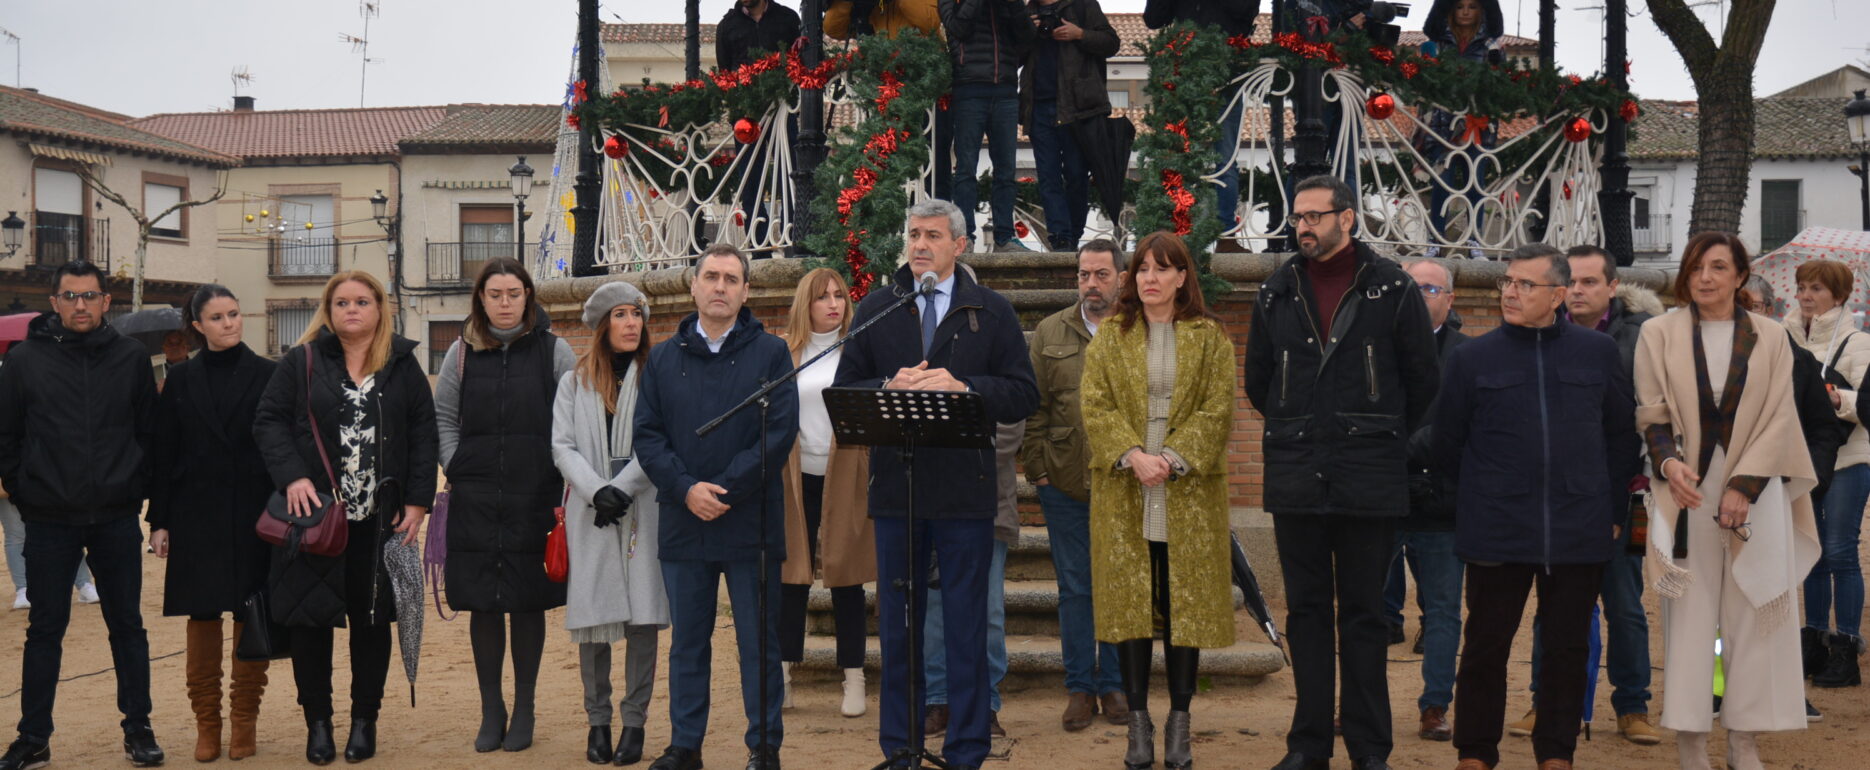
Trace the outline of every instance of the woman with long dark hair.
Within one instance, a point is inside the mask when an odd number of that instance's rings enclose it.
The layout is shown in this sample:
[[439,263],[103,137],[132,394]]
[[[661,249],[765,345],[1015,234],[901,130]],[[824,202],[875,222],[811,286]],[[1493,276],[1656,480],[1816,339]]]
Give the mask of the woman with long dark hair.
[[[482,721],[473,745],[476,752],[524,750],[532,743],[536,686],[545,637],[545,610],[564,605],[565,587],[546,578],[543,556],[564,485],[550,455],[553,402],[558,381],[576,362],[570,345],[552,334],[546,312],[536,304],[532,278],[521,262],[507,257],[487,260],[476,279],[462,339],[450,347],[437,375],[436,405],[440,458],[450,489],[447,529],[446,595],[453,610],[470,612],[470,638],[481,703]],[[508,624],[511,630],[515,693],[510,717],[501,692]]]
[[425,373],[414,357],[416,342],[395,335],[383,285],[366,271],[344,271],[328,280],[314,317],[297,345],[283,355],[257,409],[253,434],[276,488],[284,492],[291,514],[308,517],[325,496],[343,503],[349,530],[345,551],[330,557],[274,547],[269,578],[274,621],[289,627],[293,676],[308,729],[306,759],[316,765],[334,760],[332,682],[333,628],[349,626],[352,728],[343,755],[348,762],[361,762],[376,755],[376,728],[391,656],[391,625],[398,615],[382,551],[393,538],[413,546],[435,495],[438,443],[433,400]]
[[1710,705],[1717,628],[1725,677],[1725,696],[1720,718],[1727,731],[1727,766],[1734,770],[1762,768],[1755,733],[1806,728],[1797,613],[1799,583],[1819,557],[1819,544],[1809,493],[1817,482],[1793,396],[1793,350],[1790,336],[1773,331],[1774,320],[1739,309],[1736,300],[1750,273],[1745,245],[1732,233],[1704,232],[1688,240],[1674,291],[1688,306],[1643,324],[1635,356],[1638,428],[1644,433],[1656,483],[1648,530],[1647,576],[1665,603],[1666,659],[1661,726],[1676,731],[1679,760],[1684,770],[1708,769],[1707,741],[1714,717]]
[[1154,765],[1154,725],[1147,709],[1152,650],[1158,617],[1162,624],[1171,708],[1165,725],[1164,766],[1176,770],[1192,767],[1190,711],[1201,648],[1229,647],[1235,639],[1230,577],[1227,442],[1232,429],[1237,379],[1234,346],[1220,322],[1206,309],[1193,262],[1181,237],[1159,231],[1140,240],[1114,317],[1103,324],[1086,350],[1081,392],[1092,479],[1091,542],[1097,638],[1115,644],[1130,712],[1126,767],[1137,770]]
[[[552,458],[567,483],[565,523],[570,555],[565,624],[578,648],[588,730],[586,759],[593,763],[633,764],[641,759],[645,738],[646,711],[653,691],[659,631],[670,623],[659,558],[657,491],[635,456],[633,440],[638,394],[649,350],[647,298],[631,283],[616,281],[600,286],[585,303],[581,319],[593,333],[574,370],[560,378],[553,409]],[[620,639],[626,642],[624,696],[618,707],[622,727],[614,748],[611,743],[611,646]]]
[[[234,613],[233,638],[239,640],[244,625],[237,614],[251,594],[264,590],[269,551],[254,529],[274,486],[255,441],[253,427],[260,398],[275,369],[275,363],[254,353],[242,341],[243,319],[237,298],[225,287],[213,284],[199,288],[183,307],[184,328],[202,352],[173,366],[157,406],[149,508],[150,548],[167,562],[162,614],[187,617],[185,681],[197,728],[196,761],[207,762],[220,757],[222,729],[222,662],[227,659],[223,615]],[[269,662],[233,659],[228,690],[229,759],[243,759],[256,753],[256,723]]]

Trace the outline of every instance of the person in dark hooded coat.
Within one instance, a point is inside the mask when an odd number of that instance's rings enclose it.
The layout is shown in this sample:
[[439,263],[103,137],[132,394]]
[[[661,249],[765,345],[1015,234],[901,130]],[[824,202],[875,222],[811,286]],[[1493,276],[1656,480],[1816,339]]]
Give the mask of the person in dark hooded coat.
[[[1494,122],[1481,115],[1468,116],[1474,121],[1471,129],[1469,120],[1457,121],[1453,112],[1437,107],[1423,116],[1429,132],[1416,136],[1416,148],[1431,164],[1439,164],[1451,154],[1464,156],[1450,161],[1441,174],[1441,182],[1431,186],[1430,216],[1435,236],[1447,237],[1447,217],[1443,210],[1453,188],[1469,201],[1469,208],[1455,211],[1462,215],[1480,204],[1480,188],[1492,163],[1482,158],[1480,150],[1493,148],[1498,140]],[[1422,55],[1444,59],[1456,57],[1498,66],[1505,61],[1501,45],[1505,25],[1498,0],[1436,0],[1425,18],[1422,32],[1427,39],[1420,48]]]

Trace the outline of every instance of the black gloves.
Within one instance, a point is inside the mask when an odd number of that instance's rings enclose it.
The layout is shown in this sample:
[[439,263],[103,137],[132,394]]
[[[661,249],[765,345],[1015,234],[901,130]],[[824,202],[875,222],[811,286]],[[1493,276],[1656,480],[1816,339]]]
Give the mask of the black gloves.
[[631,499],[615,486],[607,485],[600,488],[593,497],[593,504],[595,511],[594,524],[600,529],[619,521],[630,512]]

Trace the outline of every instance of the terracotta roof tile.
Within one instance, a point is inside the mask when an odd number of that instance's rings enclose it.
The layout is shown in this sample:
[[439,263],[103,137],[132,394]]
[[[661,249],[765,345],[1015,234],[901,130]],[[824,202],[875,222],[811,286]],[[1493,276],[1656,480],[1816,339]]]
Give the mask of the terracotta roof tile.
[[490,145],[507,146],[520,145],[553,146],[558,138],[562,108],[556,105],[506,105],[458,104],[449,106],[447,117],[423,130],[400,139],[399,144],[403,152],[430,152]]
[[100,146],[112,149],[147,153],[217,166],[237,165],[237,159],[210,149],[137,128],[127,123],[127,116],[20,89],[0,86],[0,130]]
[[244,111],[161,114],[132,121],[131,126],[246,159],[377,156],[396,155],[398,140],[427,130],[449,116],[447,106],[308,110]]
[[[685,40],[684,29],[685,25],[677,23],[625,23],[621,24],[603,24],[601,30],[601,42],[608,43],[681,43]],[[711,46],[715,39],[715,24],[711,22],[704,22],[700,24],[701,43],[705,46]]]
[[[1772,97],[1755,100],[1755,159],[1853,158],[1858,153],[1851,147],[1841,111],[1846,100],[1833,98],[1795,97]],[[1644,100],[1641,104],[1641,115],[1634,123],[1628,152],[1632,158],[1658,160],[1696,158],[1698,153],[1699,104],[1691,101]]]

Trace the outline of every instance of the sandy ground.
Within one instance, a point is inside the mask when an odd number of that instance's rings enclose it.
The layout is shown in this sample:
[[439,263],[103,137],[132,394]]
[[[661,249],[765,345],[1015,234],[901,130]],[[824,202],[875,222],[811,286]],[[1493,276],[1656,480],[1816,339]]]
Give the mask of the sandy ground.
[[[574,767],[582,764],[585,729],[575,649],[562,630],[562,613],[552,613],[539,693],[539,725],[534,746],[523,753],[476,755],[469,746],[479,721],[465,617],[452,622],[437,621],[430,605],[416,707],[411,709],[399,662],[394,662],[380,727],[379,756],[372,764],[389,767]],[[97,608],[77,605],[67,641],[53,739],[54,767],[127,767],[121,757],[113,678],[104,628]],[[1195,704],[1196,758],[1202,768],[1265,768],[1281,757],[1294,694],[1290,674],[1282,672],[1250,686],[1226,685],[1198,696]],[[1008,688],[1001,720],[1010,734],[1009,758],[988,767],[1035,768],[1119,767],[1124,743],[1122,729],[1101,723],[1081,733],[1064,733],[1058,724],[1064,694],[1049,687]],[[872,677],[869,715],[851,720],[838,715],[839,685],[828,681],[799,685],[796,709],[786,713],[785,765],[794,768],[867,768],[880,758],[876,743],[876,682]],[[1827,717],[1806,731],[1765,736],[1760,740],[1770,768],[1844,768],[1870,765],[1870,690],[1813,690],[1810,697]],[[152,557],[146,563],[143,606],[151,646],[155,729],[172,765],[192,765],[193,719],[183,689],[184,619],[159,617],[162,562]],[[1419,660],[1402,644],[1391,648],[1390,676],[1396,745],[1391,761],[1397,768],[1452,767],[1456,758],[1451,745],[1418,740],[1413,702],[1420,689]],[[714,727],[703,749],[710,768],[739,768],[745,764],[731,616],[723,611],[715,638]],[[259,755],[240,764],[245,769],[303,765],[303,730],[287,661],[275,663],[261,718]],[[1580,767],[1675,768],[1673,741],[1649,748],[1633,745],[1616,737],[1607,681],[1598,686],[1593,741],[1580,743],[1577,759]],[[26,611],[0,612],[0,719],[17,720],[20,646],[26,625]],[[1529,619],[1523,626],[1509,673],[1515,693],[1509,700],[1509,719],[1517,718],[1530,703],[1523,691],[1529,676]],[[648,726],[651,757],[668,739],[666,690],[660,676]],[[344,739],[348,677],[343,642],[337,645],[338,740]],[[1503,767],[1531,767],[1529,740],[1507,737],[1502,743]],[[1660,631],[1651,597],[1652,649],[1659,649]],[[1340,744],[1334,766],[1349,766]],[[1160,684],[1152,699],[1167,707]],[[1654,672],[1659,708],[1661,672]],[[1710,745],[1725,745],[1719,729]]]

